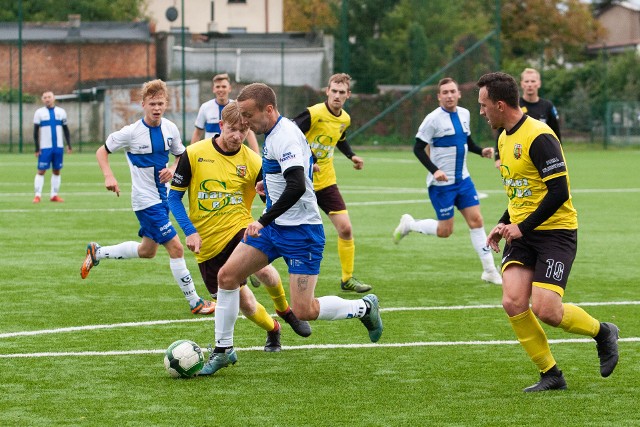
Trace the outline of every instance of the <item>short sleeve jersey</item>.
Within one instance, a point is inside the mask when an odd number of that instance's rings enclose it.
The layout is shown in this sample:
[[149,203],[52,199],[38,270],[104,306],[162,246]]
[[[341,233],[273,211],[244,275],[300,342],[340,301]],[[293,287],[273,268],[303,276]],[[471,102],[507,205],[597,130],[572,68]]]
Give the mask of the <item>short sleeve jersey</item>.
[[42,107],[37,110],[34,115],[34,124],[39,126],[39,146],[41,150],[46,149],[55,148],[59,149],[64,148],[64,139],[63,126],[67,125],[67,115],[65,110],[55,105],[53,108]]
[[221,131],[219,123],[221,119],[221,115],[222,109],[227,105],[219,105],[215,98],[202,104],[196,117],[195,126],[200,129],[205,129],[205,134],[204,139],[208,139],[212,137],[216,134],[220,134]]
[[265,189],[267,200],[267,210],[279,200],[287,184],[283,174],[289,168],[299,166],[304,168],[305,182],[305,193],[291,208],[274,220],[277,225],[288,226],[294,226],[302,224],[322,224],[322,221],[313,188],[312,175],[312,153],[305,137],[295,123],[288,119],[280,116],[277,122],[271,130],[265,134],[262,163]]
[[438,108],[426,116],[419,128],[416,137],[427,143],[430,148],[430,157],[432,162],[447,175],[449,181],[436,181],[430,172],[427,176],[427,186],[443,186],[455,184],[470,176],[467,167],[466,159],[468,149],[467,140],[470,135],[470,114],[468,110],[458,106],[456,112],[450,112],[439,106]]
[[160,183],[159,172],[166,167],[169,159],[169,153],[179,157],[185,150],[177,125],[162,117],[160,126],[152,127],[146,124],[142,119],[109,135],[104,146],[110,154],[121,149],[125,151],[130,170],[132,183],[132,191],[131,195],[132,209],[136,211],[142,210],[159,203],[166,203],[169,183]]
[[219,254],[239,231],[245,228],[254,220],[251,214],[251,206],[256,194],[255,187],[256,181],[260,179],[261,158],[244,144],[236,153],[225,153],[210,138],[188,146],[186,150],[186,156],[181,157],[170,189],[183,192],[188,190],[189,209],[188,216],[203,241],[200,253],[194,255],[199,263],[212,258]]
[[310,116],[311,122],[309,130],[305,135],[316,158],[320,170],[313,173],[314,190],[318,191],[337,183],[336,174],[334,166],[334,153],[336,145],[351,123],[350,115],[342,109],[339,116],[334,115],[328,108],[326,103],[320,103],[308,108]]
[[[568,171],[562,147],[550,128],[545,124],[524,114],[519,123],[509,131],[502,132],[498,141],[501,163],[500,170],[505,190],[509,200],[508,211],[512,223],[521,223],[538,207],[548,190],[545,181],[561,176],[566,176],[569,185]],[[539,226],[535,230],[568,229],[578,229],[577,213],[572,204],[571,196],[567,201],[549,218]]]

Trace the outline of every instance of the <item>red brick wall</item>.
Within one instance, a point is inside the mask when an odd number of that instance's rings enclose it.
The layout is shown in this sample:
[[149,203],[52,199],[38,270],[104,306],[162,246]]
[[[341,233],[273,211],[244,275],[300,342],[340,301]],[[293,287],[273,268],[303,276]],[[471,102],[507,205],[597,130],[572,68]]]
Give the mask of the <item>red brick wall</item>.
[[[28,93],[39,95],[46,90],[51,90],[58,94],[70,93],[77,88],[78,76],[78,60],[81,64],[80,73],[82,81],[155,77],[156,73],[155,45],[137,42],[123,42],[119,43],[84,43],[80,44],[60,43],[23,43],[23,90]],[[12,88],[18,88],[18,71],[19,65],[17,45],[0,44],[0,78],[0,87],[8,88],[10,82],[9,73],[12,66]]]

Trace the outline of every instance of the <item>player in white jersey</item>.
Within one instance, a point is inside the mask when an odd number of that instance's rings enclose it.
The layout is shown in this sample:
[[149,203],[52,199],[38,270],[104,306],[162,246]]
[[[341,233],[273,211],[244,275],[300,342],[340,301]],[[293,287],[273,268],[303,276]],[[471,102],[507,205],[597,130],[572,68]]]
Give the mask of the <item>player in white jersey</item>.
[[52,91],[47,91],[42,94],[42,100],[45,106],[38,109],[34,115],[34,132],[35,154],[38,159],[37,173],[34,180],[35,195],[32,203],[40,203],[44,183],[44,176],[47,169],[52,168],[50,196],[50,202],[63,202],[64,200],[58,196],[61,180],[60,172],[63,166],[64,145],[63,136],[67,146],[67,153],[71,154],[72,150],[70,139],[70,134],[67,124],[67,115],[65,110],[55,105],[55,97]]
[[[144,83],[141,93],[144,118],[109,135],[104,145],[97,150],[96,157],[105,179],[105,187],[119,197],[120,191],[118,184],[109,164],[108,155],[118,150],[125,151],[130,170],[132,183],[131,204],[140,224],[138,235],[142,238],[142,242],[130,241],[111,246],[101,246],[94,242],[88,243],[85,259],[81,268],[81,278],[86,278],[93,267],[98,265],[101,259],[154,258],[159,245],[163,245],[169,254],[171,271],[176,281],[190,305],[193,314],[212,314],[215,310],[215,304],[199,297],[184,258],[184,250],[176,231],[170,221],[167,197],[169,184],[173,177],[179,158],[185,151],[178,128],[173,122],[163,118],[168,102],[168,91],[165,83],[159,79]],[[169,153],[176,157],[174,164],[168,167]]]
[[[414,153],[429,172],[426,179],[430,200],[436,212],[437,220],[431,219],[416,220],[409,214],[402,215],[400,222],[393,235],[395,244],[412,231],[447,239],[453,233],[454,219],[454,208],[458,209],[465,219],[469,227],[471,242],[481,261],[483,267],[482,280],[498,285],[502,285],[502,278],[496,268],[490,248],[486,244],[486,234],[480,209],[478,195],[467,168],[466,158],[469,151],[487,158],[493,158],[493,147],[482,148],[475,144],[470,135],[470,115],[468,110],[458,106],[458,102],[461,96],[456,82],[450,78],[443,78],[438,85],[438,98],[440,106],[425,117],[417,133]],[[428,145],[430,151],[428,155],[426,150]]]
[[313,190],[312,173],[312,154],[306,139],[295,123],[281,116],[277,109],[275,92],[268,86],[260,83],[254,83],[245,87],[238,96],[237,102],[243,118],[254,132],[265,135],[263,154],[263,189],[267,199],[267,208],[261,217],[247,226],[243,241],[238,244],[218,275],[219,290],[215,318],[215,330],[216,346],[200,375],[209,375],[237,361],[237,355],[233,347],[234,325],[239,313],[239,286],[248,276],[278,258],[283,257],[288,266],[292,310],[300,320],[332,320],[352,318],[359,318],[368,330],[371,342],[376,342],[380,339],[383,329],[377,296],[370,294],[358,300],[348,300],[333,296],[315,298],[314,293],[318,278],[325,240],[322,222]]
[[[194,143],[203,139],[208,139],[221,133],[220,123],[222,110],[228,103],[232,101],[229,97],[231,90],[231,82],[228,74],[224,73],[215,75],[212,80],[212,88],[215,98],[203,103],[200,107],[196,118],[194,131],[190,143]],[[260,153],[258,144],[254,131],[249,131],[246,140],[248,146],[256,153]]]

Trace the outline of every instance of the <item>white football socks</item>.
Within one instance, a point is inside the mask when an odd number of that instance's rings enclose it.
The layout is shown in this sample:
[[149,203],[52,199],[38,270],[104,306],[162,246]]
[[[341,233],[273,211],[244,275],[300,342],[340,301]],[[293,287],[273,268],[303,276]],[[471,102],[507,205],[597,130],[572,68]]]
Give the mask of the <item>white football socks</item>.
[[230,290],[219,289],[215,313],[215,331],[216,347],[233,347],[233,342],[234,326],[239,313],[240,290],[238,289]]
[[481,261],[483,267],[483,271],[488,272],[492,272],[496,270],[496,269],[492,253],[490,248],[486,245],[487,237],[484,227],[479,227],[481,228],[469,229],[470,233],[471,242]]
[[184,258],[170,258],[170,267],[175,280],[178,284],[191,307],[195,306],[199,299],[192,277],[188,269]]
[[433,219],[425,219],[421,220],[415,220],[410,223],[410,230],[413,231],[419,232],[426,235],[437,235],[438,221]]
[[60,187],[61,183],[61,175],[57,175],[53,174],[52,173],[50,183],[51,181],[51,188],[50,192],[51,196],[52,197],[56,196],[59,192]]
[[104,258],[115,259],[120,259],[139,258],[138,252],[139,242],[132,241],[128,241],[116,245],[110,246],[102,246],[96,250],[96,259],[100,260]]
[[35,175],[34,184],[34,188],[35,196],[41,196],[42,191],[44,183],[44,175],[37,174]]
[[364,316],[366,312],[366,305],[363,299],[353,300],[349,300],[334,296],[325,296],[317,298],[320,306],[318,320],[337,320],[351,318],[360,318]]

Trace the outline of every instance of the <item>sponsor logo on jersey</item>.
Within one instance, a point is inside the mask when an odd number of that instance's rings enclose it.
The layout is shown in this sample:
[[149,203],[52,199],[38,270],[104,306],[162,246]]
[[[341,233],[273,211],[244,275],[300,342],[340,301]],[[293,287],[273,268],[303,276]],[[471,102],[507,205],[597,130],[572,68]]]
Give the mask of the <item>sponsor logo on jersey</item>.
[[520,159],[522,155],[523,149],[521,144],[515,144],[513,152],[514,156],[516,160]]
[[213,159],[207,159],[200,157],[199,157],[197,161],[198,162],[202,162],[215,163],[215,160]]

